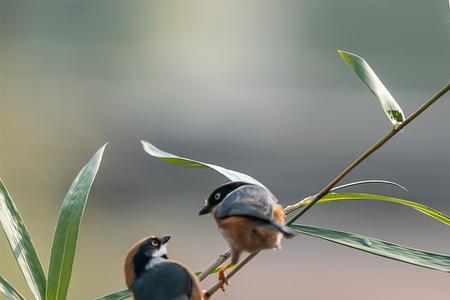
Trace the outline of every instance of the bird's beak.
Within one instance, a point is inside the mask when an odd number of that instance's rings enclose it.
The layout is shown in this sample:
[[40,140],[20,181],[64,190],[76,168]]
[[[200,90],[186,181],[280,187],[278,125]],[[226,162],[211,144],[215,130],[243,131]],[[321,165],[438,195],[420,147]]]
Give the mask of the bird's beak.
[[165,235],[167,236],[164,236],[160,239],[162,244],[164,245],[165,244],[169,241],[171,237],[170,235]]
[[198,214],[201,215],[203,215],[211,212],[211,208],[207,203],[199,212]]

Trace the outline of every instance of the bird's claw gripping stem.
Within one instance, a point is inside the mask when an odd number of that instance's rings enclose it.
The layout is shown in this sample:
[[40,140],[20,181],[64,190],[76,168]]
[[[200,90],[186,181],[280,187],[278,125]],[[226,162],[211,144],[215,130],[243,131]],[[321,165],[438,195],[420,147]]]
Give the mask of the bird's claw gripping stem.
[[219,281],[223,282],[222,283],[220,287],[221,290],[224,291],[225,291],[225,287],[224,287],[225,285],[229,286],[229,282],[225,274],[225,270],[228,268],[224,268],[219,271]]

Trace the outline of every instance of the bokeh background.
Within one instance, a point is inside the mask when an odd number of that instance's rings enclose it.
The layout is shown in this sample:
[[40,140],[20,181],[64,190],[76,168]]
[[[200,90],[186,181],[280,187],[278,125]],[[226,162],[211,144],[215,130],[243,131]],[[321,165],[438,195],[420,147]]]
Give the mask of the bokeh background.
[[[284,205],[316,192],[353,159],[389,130],[389,122],[368,90],[337,56],[335,49],[349,50],[366,58],[408,114],[414,110],[449,79],[450,61],[450,27],[447,1],[190,1],[1,1],[1,22],[0,175],[9,189],[29,229],[43,264],[47,268],[52,237],[58,211],[67,190],[80,168],[102,144],[110,142],[89,199],[81,228],[69,299],[90,299],[125,287],[122,272],[123,259],[130,245],[145,235],[172,233],[174,237],[169,246],[170,256],[200,270],[227,248],[211,219],[196,214],[207,194],[225,179],[209,171],[171,166],[150,157],[141,149],[140,139],[148,140],[167,151],[221,165],[250,174],[270,187]],[[285,242],[282,251],[262,253],[233,280],[226,294],[218,293],[215,299],[448,299],[450,287],[448,274],[407,265],[356,251],[312,238],[302,236]],[[450,179],[450,99],[448,95],[344,180],[381,179],[398,181],[409,189],[408,194],[389,187],[373,186],[359,190],[402,197],[450,213],[449,183]],[[367,202],[318,205],[301,220],[305,223],[345,230],[437,252],[450,254],[450,233],[447,227],[409,209],[389,204]],[[30,296],[4,236],[0,234],[0,272],[26,295]]]

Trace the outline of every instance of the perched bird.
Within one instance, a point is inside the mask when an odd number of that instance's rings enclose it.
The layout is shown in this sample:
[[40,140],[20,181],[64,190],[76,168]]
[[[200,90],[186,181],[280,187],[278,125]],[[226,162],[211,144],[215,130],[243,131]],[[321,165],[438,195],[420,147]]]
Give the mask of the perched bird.
[[170,236],[164,236],[160,238],[152,236],[143,239],[136,243],[129,251],[125,260],[125,273],[126,285],[133,294],[135,300],[203,300],[203,294],[196,276],[185,266],[173,260],[168,260],[166,243],[170,240]]
[[211,213],[218,225],[220,231],[229,244],[232,251],[232,256],[231,263],[219,271],[219,278],[223,283],[228,284],[226,277],[224,272],[239,261],[240,254],[244,251],[251,253],[266,249],[280,249],[281,237],[292,238],[294,235],[285,224],[285,219],[281,205],[277,204],[277,199],[265,188],[257,185],[244,182],[230,182],[219,187],[213,191],[205,201],[205,206],[199,211],[199,215]]

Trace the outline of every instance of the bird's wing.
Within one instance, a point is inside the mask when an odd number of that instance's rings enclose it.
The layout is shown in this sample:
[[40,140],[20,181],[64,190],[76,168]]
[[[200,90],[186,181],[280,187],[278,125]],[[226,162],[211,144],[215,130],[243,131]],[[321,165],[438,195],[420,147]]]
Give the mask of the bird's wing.
[[135,282],[132,287],[132,290],[136,300],[188,300],[191,296],[193,285],[192,277],[185,267],[175,262],[168,261],[159,264],[149,269],[139,278]]
[[266,188],[251,184],[241,186],[225,197],[223,201],[218,205],[216,213],[216,218],[221,219],[232,216],[244,216],[251,217],[270,222],[272,222],[274,218],[274,208],[277,203],[276,199]]

